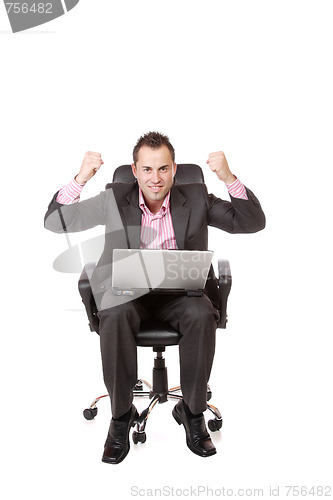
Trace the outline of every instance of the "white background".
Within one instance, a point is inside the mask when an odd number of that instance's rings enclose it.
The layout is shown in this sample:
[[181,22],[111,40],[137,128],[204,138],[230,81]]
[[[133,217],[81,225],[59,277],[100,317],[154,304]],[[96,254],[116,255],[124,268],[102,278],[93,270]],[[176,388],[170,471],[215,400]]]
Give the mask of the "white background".
[[[332,486],[332,355],[331,294],[332,90],[332,9],[330,1],[213,1],[81,0],[76,8],[53,22],[26,32],[11,34],[4,6],[0,5],[1,80],[0,107],[1,147],[1,262],[2,274],[1,397],[1,448],[5,465],[6,498],[52,499],[131,498],[131,487],[150,488],[175,487],[186,496],[186,488],[204,486],[214,489],[263,488],[268,498],[270,487],[280,486],[280,498],[287,498],[285,485]],[[205,165],[208,153],[223,149],[233,172],[258,196],[268,219],[265,231],[251,235],[232,235],[212,230],[210,244],[216,256],[230,258],[233,277],[228,329],[217,333],[217,350],[211,382],[214,402],[223,413],[224,423],[221,433],[211,435],[219,453],[206,460],[192,454],[186,447],[184,430],[171,418],[172,402],[156,407],[148,423],[146,445],[133,446],[125,462],[114,467],[100,462],[110,418],[109,401],[102,400],[96,421],[86,422],[81,413],[94,397],[104,393],[97,335],[90,333],[77,289],[78,276],[55,273],[51,263],[67,246],[66,238],[43,230],[43,217],[52,195],[78,172],[85,150],[100,151],[106,164],[84,189],[84,199],[103,190],[117,164],[130,163],[132,149],[138,137],[151,129],[168,134],[175,147],[177,163],[194,162],[203,166],[209,190],[225,199],[227,192]],[[167,349],[170,385],[178,385],[177,348]],[[152,353],[141,348],[139,375],[151,379]]]

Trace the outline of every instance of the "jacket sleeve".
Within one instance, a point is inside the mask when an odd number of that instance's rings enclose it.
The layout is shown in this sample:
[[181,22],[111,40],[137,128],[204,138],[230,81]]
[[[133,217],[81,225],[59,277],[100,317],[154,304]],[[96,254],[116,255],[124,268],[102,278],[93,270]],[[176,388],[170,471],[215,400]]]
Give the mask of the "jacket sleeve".
[[230,195],[231,201],[225,201],[211,194],[208,195],[208,224],[231,233],[253,233],[264,229],[266,221],[264,213],[258,200],[251,190],[246,187],[246,191],[248,199],[235,198]]
[[107,190],[94,197],[84,201],[69,205],[63,205],[57,202],[56,200],[58,192],[53,197],[44,218],[44,224],[45,228],[55,233],[72,232],[77,232],[89,229],[98,225],[104,225],[106,216],[106,208],[109,196],[109,190]]

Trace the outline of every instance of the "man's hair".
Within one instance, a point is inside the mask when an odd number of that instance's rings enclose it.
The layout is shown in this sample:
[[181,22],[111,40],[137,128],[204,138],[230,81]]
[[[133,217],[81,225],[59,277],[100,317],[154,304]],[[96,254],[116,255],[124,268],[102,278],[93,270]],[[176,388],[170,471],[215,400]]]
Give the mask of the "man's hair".
[[139,138],[133,150],[133,159],[134,165],[136,165],[138,158],[139,151],[143,146],[147,146],[153,149],[158,149],[164,145],[169,149],[172,159],[173,164],[175,160],[175,152],[174,148],[170,142],[168,136],[165,135],[158,132],[149,132]]

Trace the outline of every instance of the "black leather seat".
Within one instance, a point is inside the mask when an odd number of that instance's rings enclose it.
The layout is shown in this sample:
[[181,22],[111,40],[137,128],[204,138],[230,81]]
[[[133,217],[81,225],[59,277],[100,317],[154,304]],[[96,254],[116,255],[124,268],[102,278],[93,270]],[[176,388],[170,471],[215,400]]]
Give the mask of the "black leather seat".
[[[145,442],[146,438],[145,428],[148,416],[156,403],[163,403],[169,398],[182,399],[179,387],[168,390],[167,371],[163,354],[165,347],[177,345],[181,337],[180,333],[168,324],[155,319],[142,322],[140,330],[136,337],[137,346],[152,347],[156,354],[153,371],[153,385],[139,379],[134,389],[134,396],[146,396],[150,398],[149,406],[140,414],[140,421],[137,425],[137,429],[133,433],[133,443]],[[97,309],[88,278],[95,264],[91,263],[86,265],[82,272],[79,282],[79,291],[88,316],[90,329],[98,333],[99,321],[97,314]],[[226,328],[227,318],[227,301],[232,281],[229,262],[225,260],[218,260],[218,284],[220,299],[220,318],[218,328]],[[191,183],[205,183],[202,171],[198,165],[190,164],[178,164],[175,179],[178,184]],[[133,175],[130,165],[124,165],[117,168],[114,173],[113,182],[133,182]],[[207,402],[207,407],[215,417],[207,422],[211,431],[218,431],[222,425],[222,417],[218,409]],[[84,410],[84,417],[89,420],[93,419],[97,414],[97,404],[100,399],[109,395],[103,395],[93,400],[92,405]],[[207,400],[211,399],[211,392],[208,385],[207,390]],[[145,385],[148,390],[144,390]],[[110,187],[109,183],[106,188]]]

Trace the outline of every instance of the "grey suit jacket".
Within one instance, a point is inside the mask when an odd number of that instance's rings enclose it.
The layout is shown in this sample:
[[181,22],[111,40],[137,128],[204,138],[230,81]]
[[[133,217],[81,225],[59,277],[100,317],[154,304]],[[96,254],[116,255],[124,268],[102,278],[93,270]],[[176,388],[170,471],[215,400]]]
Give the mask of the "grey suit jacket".
[[[91,279],[91,283],[94,294],[102,293],[107,287],[111,286],[111,272],[112,254],[114,248],[140,248],[140,236],[142,212],[139,206],[139,192],[137,183],[111,183],[110,187],[93,198],[70,205],[62,205],[56,202],[57,193],[53,198],[45,216],[45,227],[54,232],[75,232],[85,230],[100,225],[105,225],[105,238],[104,249]],[[170,207],[177,245],[179,249],[193,250],[208,250],[208,226],[212,226],[231,233],[251,233],[259,231],[265,227],[265,216],[255,195],[246,187],[248,200],[239,199],[231,197],[231,201],[225,201],[207,192],[206,186],[202,184],[174,184],[170,193]],[[216,280],[213,269],[211,267],[205,291],[215,307],[218,307],[218,294]]]

